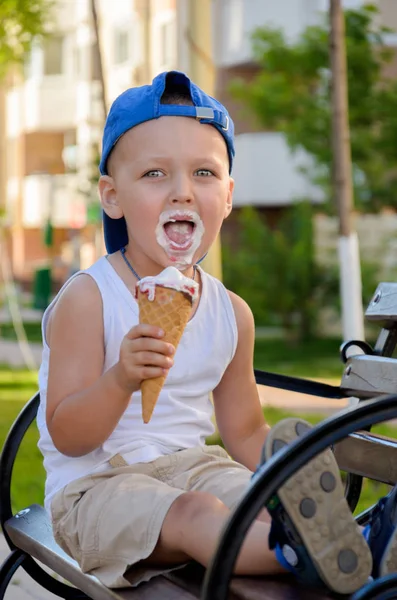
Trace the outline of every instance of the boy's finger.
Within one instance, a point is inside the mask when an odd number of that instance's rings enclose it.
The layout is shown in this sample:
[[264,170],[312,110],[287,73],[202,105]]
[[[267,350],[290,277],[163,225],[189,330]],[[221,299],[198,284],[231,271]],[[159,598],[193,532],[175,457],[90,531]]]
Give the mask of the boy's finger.
[[173,364],[173,359],[168,356],[154,352],[143,351],[136,354],[135,359],[137,365],[146,366],[150,366],[159,367],[167,369],[171,368]]
[[125,336],[129,339],[136,339],[141,337],[145,337],[162,338],[164,335],[164,331],[159,327],[147,324],[140,324],[131,328]]
[[138,353],[137,352],[147,351],[154,352],[165,355],[173,355],[175,351],[175,347],[171,344],[152,337],[141,337],[134,339],[129,339],[128,348],[130,352]]

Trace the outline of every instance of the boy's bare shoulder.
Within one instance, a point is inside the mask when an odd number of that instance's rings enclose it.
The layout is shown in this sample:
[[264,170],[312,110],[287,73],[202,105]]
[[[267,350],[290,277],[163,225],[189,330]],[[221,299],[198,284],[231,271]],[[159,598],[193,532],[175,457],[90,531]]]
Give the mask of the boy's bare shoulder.
[[55,304],[48,321],[46,333],[47,338],[49,338],[55,321],[62,322],[67,321],[69,326],[81,320],[96,320],[102,317],[102,301],[99,289],[93,278],[89,275],[82,273],[69,282],[60,295]]
[[56,303],[55,308],[62,306],[66,306],[79,308],[79,309],[92,306],[92,302],[101,302],[101,295],[98,287],[95,281],[89,274],[82,273],[69,282],[60,295]]
[[249,306],[245,300],[235,293],[229,290],[227,290],[230,299],[233,307],[237,324],[238,329],[243,328],[250,327],[254,327],[254,320],[251,308]]

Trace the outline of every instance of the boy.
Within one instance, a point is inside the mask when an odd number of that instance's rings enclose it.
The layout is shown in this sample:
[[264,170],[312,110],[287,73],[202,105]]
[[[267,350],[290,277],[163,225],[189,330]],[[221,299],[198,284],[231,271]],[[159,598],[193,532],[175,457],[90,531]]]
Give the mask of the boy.
[[[50,511],[56,540],[81,566],[111,588],[135,584],[193,559],[208,566],[227,516],[244,493],[257,464],[269,430],[262,413],[253,372],[254,322],[247,304],[196,265],[209,249],[232,207],[233,180],[230,176],[234,154],[233,124],[225,108],[202,91],[180,72],[159,74],[151,85],[128,90],[114,102],[105,125],[99,189],[104,215],[104,231],[108,255],[70,279],[47,310],[43,319],[43,360],[39,375],[41,398],[38,422],[46,472],[46,507]],[[157,274],[171,264],[196,281],[200,290],[177,351],[162,340],[163,332],[152,326],[139,324],[134,288],[139,278]],[[277,542],[275,554],[267,544],[270,526],[269,514],[264,510],[249,532],[236,566],[236,574],[275,574],[289,567]],[[360,549],[363,565],[340,574],[340,581],[333,586],[334,577],[321,577],[334,589],[352,591],[348,580],[354,578],[354,590],[365,582],[370,572],[370,555],[363,538],[349,512],[350,538],[346,543]],[[143,424],[140,409],[140,382],[166,374],[167,378],[149,424]],[[206,437],[213,432],[211,392],[219,431],[232,461],[223,449],[204,445]],[[339,487],[331,493],[343,504]],[[319,503],[328,493],[321,489],[317,493]],[[328,470],[338,471],[330,451],[332,463]],[[267,437],[270,454],[273,437]]]

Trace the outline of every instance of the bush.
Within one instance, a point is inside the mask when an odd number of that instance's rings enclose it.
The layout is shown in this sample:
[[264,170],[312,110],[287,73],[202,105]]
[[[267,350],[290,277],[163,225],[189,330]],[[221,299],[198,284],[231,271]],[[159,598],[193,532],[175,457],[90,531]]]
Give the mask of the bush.
[[301,341],[312,337],[316,330],[318,311],[324,299],[324,287],[329,285],[325,280],[325,276],[315,262],[312,209],[309,203],[299,202],[287,211],[280,220],[276,229],[272,229],[261,219],[257,210],[252,207],[244,207],[239,218],[240,231],[235,244],[225,244],[223,253],[224,261],[223,268],[225,285],[245,299],[251,307],[257,325],[265,325],[274,324],[282,326],[289,338]]

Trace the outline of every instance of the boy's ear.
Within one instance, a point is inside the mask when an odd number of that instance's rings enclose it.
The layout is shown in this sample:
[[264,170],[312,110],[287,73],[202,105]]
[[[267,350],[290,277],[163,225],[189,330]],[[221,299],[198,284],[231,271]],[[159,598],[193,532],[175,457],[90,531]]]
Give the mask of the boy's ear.
[[98,184],[98,188],[102,207],[105,212],[110,218],[117,219],[123,217],[123,212],[117,201],[117,196],[114,179],[111,176],[105,175],[100,177]]
[[234,184],[235,184],[234,179],[230,177],[229,186],[225,207],[225,211],[224,218],[227,218],[230,214],[232,210],[232,202],[233,198]]

